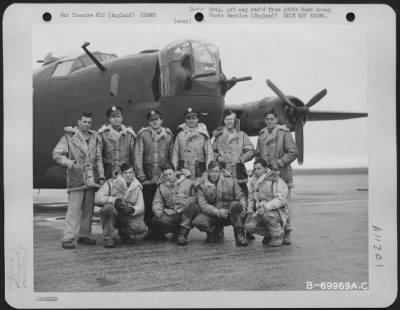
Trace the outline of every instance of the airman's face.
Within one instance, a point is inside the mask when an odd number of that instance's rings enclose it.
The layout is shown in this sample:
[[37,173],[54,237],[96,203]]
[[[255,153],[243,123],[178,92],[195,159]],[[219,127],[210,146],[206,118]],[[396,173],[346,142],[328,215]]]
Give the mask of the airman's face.
[[168,182],[174,183],[176,180],[176,175],[174,170],[172,169],[166,169],[168,170],[164,170],[163,174],[165,178]]
[[150,118],[148,122],[151,128],[153,128],[155,130],[159,129],[162,125],[162,121],[163,122],[161,118],[159,117],[154,117]]
[[121,113],[115,113],[108,118],[109,122],[113,127],[117,127],[121,126],[122,122],[123,122],[123,118]]
[[220,172],[220,168],[221,167],[217,166],[212,169],[208,171],[209,177],[211,181],[212,182],[214,183],[218,181],[220,174],[221,170]]
[[231,129],[233,128],[235,124],[236,116],[233,114],[229,115],[224,118],[224,123],[226,127],[226,128]]
[[254,173],[257,178],[261,176],[266,172],[267,168],[258,163],[256,164],[255,164],[253,169]]
[[194,128],[198,125],[199,119],[197,116],[193,115],[191,116],[189,116],[185,118],[186,125],[190,128]]
[[265,116],[265,122],[268,129],[272,129],[276,126],[277,122],[277,119],[274,114],[270,113]]
[[134,173],[133,168],[129,168],[131,169],[128,169],[122,172],[122,176],[125,180],[128,183],[132,182],[134,178]]
[[92,123],[92,119],[93,118],[89,117],[82,116],[80,120],[78,120],[78,127],[80,131],[84,132],[88,132],[88,131],[91,127]]

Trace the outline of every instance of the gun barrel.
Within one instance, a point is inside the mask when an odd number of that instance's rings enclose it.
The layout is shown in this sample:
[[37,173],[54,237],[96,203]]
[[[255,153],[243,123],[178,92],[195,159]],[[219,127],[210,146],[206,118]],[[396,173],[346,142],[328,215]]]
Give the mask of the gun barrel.
[[243,81],[252,80],[252,76],[247,76],[239,78],[234,78],[233,81],[239,82]]

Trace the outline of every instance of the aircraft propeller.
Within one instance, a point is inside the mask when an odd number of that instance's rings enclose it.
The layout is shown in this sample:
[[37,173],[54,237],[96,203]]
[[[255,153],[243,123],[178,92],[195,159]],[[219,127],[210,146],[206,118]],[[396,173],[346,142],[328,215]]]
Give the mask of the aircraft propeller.
[[304,139],[303,128],[309,112],[310,112],[310,107],[314,106],[317,102],[321,100],[327,93],[327,89],[324,89],[311,98],[306,105],[299,106],[294,104],[277,86],[267,79],[266,82],[269,87],[275,92],[280,99],[294,110],[295,121],[294,125],[295,129],[295,140],[298,150],[298,162],[300,165],[303,163],[304,155]]

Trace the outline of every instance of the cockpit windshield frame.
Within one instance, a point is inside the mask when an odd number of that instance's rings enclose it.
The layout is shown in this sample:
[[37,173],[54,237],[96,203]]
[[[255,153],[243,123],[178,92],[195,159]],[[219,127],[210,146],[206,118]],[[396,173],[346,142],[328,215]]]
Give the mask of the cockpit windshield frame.
[[175,94],[174,77],[176,70],[185,70],[188,79],[191,80],[212,75],[220,75],[219,57],[219,53],[218,49],[215,45],[195,40],[181,40],[173,42],[160,51],[159,58],[160,70],[161,92],[162,96],[169,96]]

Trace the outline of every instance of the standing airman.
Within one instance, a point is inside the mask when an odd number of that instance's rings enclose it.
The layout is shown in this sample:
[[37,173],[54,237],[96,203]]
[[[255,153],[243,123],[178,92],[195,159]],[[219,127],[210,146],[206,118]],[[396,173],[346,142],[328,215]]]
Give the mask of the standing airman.
[[145,221],[147,226],[151,227],[151,221],[154,215],[152,211],[152,202],[157,189],[157,183],[162,173],[160,166],[164,163],[171,160],[173,145],[173,133],[167,128],[162,127],[162,113],[156,110],[150,110],[146,116],[149,126],[141,129],[138,133],[135,148],[135,167],[137,178],[143,185],[143,192],[145,204]]
[[173,164],[177,170],[184,168],[190,171],[193,178],[198,178],[206,171],[206,167],[211,160],[213,160],[214,155],[209,135],[205,124],[199,122],[199,112],[189,107],[184,113],[185,123],[178,127],[180,131],[177,135],[174,144],[172,159]]
[[125,163],[134,166],[134,147],[136,138],[136,134],[131,127],[127,127],[122,124],[123,120],[123,109],[118,106],[111,106],[106,112],[109,124],[107,125],[103,125],[98,131],[100,137],[103,160],[104,165],[105,177],[109,179],[117,174],[120,166]]
[[219,162],[224,162],[234,179],[237,181],[246,197],[248,196],[248,190],[247,186],[248,178],[247,172],[244,164],[254,158],[255,151],[254,147],[246,133],[240,130],[239,125],[239,121],[236,117],[236,114],[230,110],[224,112],[224,126],[217,129],[214,133],[215,139],[213,143],[213,148],[215,155],[215,159]]
[[96,244],[96,240],[90,239],[92,218],[94,207],[94,200],[95,190],[100,186],[95,182],[104,183],[104,175],[102,157],[99,137],[95,131],[90,130],[93,118],[92,113],[87,113],[83,112],[78,122],[78,127],[64,127],[65,134],[61,138],[55,147],[52,154],[55,161],[60,165],[67,168],[67,179],[68,207],[65,221],[64,234],[62,240],[62,247],[66,249],[71,249],[76,247],[74,241],[79,227],[77,243],[82,244],[92,245]]

